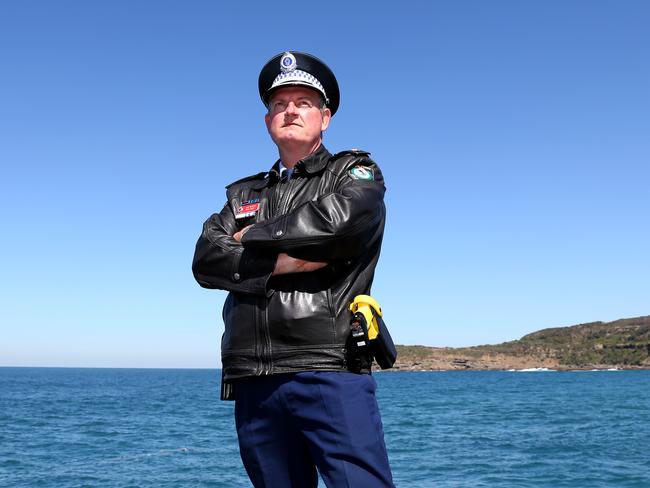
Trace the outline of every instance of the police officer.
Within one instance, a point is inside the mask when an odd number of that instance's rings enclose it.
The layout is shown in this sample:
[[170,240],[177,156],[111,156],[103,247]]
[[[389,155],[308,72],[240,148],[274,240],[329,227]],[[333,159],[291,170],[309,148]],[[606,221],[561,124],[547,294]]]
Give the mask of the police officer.
[[348,307],[356,295],[369,293],[382,242],[385,214],[383,176],[366,151],[352,150],[331,155],[321,140],[339,106],[339,85],[329,66],[310,54],[292,51],[276,55],[263,66],[258,82],[260,96],[266,107],[265,124],[280,156],[271,169],[227,185],[227,201],[223,209],[206,220],[194,256],[193,273],[201,287],[229,290],[223,312],[225,330],[222,340],[222,399],[234,399],[236,424],[241,456],[254,487],[317,487],[319,472],[328,487],[393,487],[369,362],[358,359],[350,343],[350,313]]

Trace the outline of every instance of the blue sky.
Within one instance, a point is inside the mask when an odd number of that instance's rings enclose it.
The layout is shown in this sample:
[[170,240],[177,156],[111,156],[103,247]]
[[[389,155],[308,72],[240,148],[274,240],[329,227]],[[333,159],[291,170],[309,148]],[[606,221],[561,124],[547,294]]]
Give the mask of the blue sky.
[[235,179],[268,169],[278,155],[266,132],[256,84],[260,68],[271,56],[288,49],[312,52],[326,61],[337,75],[342,91],[341,107],[324,139],[331,152],[358,146],[371,152],[387,178],[388,219],[382,256],[373,288],[397,343],[454,346],[503,342],[542,328],[650,314],[650,190],[650,5],[643,1],[550,1],[340,2],[311,2],[114,1],[107,2],[10,0],[0,3],[0,264],[0,365],[158,367],[215,367],[219,365],[220,311],[226,292],[203,290],[192,279],[190,264],[202,221],[224,204],[224,186]]

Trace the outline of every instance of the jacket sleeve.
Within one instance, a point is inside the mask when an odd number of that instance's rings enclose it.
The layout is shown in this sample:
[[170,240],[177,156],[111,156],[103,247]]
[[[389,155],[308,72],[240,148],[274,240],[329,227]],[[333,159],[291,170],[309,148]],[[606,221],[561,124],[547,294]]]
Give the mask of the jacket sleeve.
[[227,203],[220,213],[213,214],[204,224],[202,232],[197,242],[192,265],[192,270],[195,278],[202,287],[209,288],[216,288],[236,292],[259,295],[265,295],[267,291],[266,284],[273,271],[277,257],[274,252],[246,249],[231,237],[238,230],[231,207]]
[[244,235],[242,243],[246,250],[272,250],[276,252],[284,252],[302,259],[327,261],[356,258],[369,248],[376,240],[381,238],[385,216],[383,197],[385,190],[382,174],[377,166],[370,160],[365,160],[363,166],[372,179],[355,179],[351,173],[351,169],[345,169],[339,177],[334,191],[306,203],[283,215],[253,225]]

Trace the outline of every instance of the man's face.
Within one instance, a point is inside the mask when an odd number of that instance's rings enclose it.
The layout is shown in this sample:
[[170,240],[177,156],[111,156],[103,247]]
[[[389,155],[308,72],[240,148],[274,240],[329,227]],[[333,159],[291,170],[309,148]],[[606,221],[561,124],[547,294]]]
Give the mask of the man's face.
[[265,120],[269,134],[275,143],[281,148],[298,147],[305,145],[314,145],[320,141],[321,133],[327,129],[331,116],[329,108],[321,109],[321,97],[315,90],[303,87],[288,87],[278,89],[271,97],[269,101],[269,112],[265,115]]

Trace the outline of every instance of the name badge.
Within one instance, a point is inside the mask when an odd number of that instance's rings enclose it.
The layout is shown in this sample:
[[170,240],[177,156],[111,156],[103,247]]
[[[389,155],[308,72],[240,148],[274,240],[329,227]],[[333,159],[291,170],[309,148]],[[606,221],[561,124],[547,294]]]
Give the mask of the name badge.
[[235,216],[236,219],[241,219],[251,217],[255,215],[259,208],[259,198],[255,199],[252,199],[248,201],[242,202],[240,206],[237,209]]

